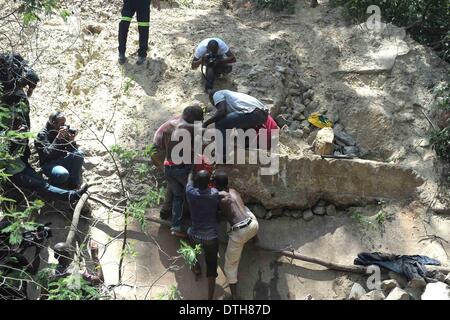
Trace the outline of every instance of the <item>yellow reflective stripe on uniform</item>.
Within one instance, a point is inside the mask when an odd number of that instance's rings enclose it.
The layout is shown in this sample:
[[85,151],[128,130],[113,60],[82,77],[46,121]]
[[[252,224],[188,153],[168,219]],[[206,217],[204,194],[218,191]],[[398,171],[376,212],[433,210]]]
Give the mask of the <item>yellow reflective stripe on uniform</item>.
[[130,17],[122,16],[121,19],[122,21],[126,21],[131,22],[132,21],[132,17]]
[[137,22],[138,26],[147,27],[151,26],[149,24],[151,23],[147,22],[138,22],[138,24]]

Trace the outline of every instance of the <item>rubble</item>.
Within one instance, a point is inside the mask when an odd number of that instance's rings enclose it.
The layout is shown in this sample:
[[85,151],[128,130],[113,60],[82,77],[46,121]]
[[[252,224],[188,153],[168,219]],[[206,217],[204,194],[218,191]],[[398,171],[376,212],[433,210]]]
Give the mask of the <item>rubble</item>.
[[350,296],[349,294],[348,300],[360,300],[362,296],[363,296],[366,294],[366,290],[358,283],[354,283],[351,289]]
[[397,287],[395,287],[388,295],[385,300],[410,300],[410,295],[405,291]]

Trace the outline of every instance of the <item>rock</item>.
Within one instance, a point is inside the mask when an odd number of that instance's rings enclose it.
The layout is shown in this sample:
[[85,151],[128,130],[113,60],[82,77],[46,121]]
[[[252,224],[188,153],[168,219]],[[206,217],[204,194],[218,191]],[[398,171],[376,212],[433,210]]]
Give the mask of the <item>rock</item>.
[[411,280],[410,280],[407,285],[406,287],[413,288],[423,289],[425,288],[427,284],[425,280],[422,278],[415,278]]
[[281,208],[277,208],[279,209],[273,209],[270,211],[272,215],[273,216],[275,217],[283,215],[283,209]]
[[304,99],[304,104],[305,106],[309,106],[309,105],[311,102],[311,100],[307,99],[305,101]]
[[287,68],[283,66],[277,65],[276,67],[275,65],[275,70],[276,70],[281,73],[286,73],[287,69]]
[[300,128],[298,127],[300,126],[299,122],[295,121],[294,121],[290,124],[289,129],[290,131],[294,131]]
[[93,34],[99,34],[103,29],[103,27],[99,25],[94,25],[90,24],[83,28],[83,32],[86,34],[90,33]]
[[425,292],[422,294],[421,299],[424,300],[450,300],[450,287],[446,284],[441,282],[437,282],[435,283],[429,283],[426,285]]
[[360,300],[384,300],[385,298],[385,296],[381,290],[373,290],[361,296]]
[[399,285],[397,281],[392,279],[390,279],[382,282],[380,286],[384,293],[385,294],[389,294],[394,288],[399,287]]
[[449,285],[450,285],[450,272],[449,275],[448,273],[445,279],[444,282],[445,283]]
[[292,134],[294,136],[298,138],[303,138],[305,134],[303,130],[299,129],[297,129],[293,131]]
[[405,291],[397,287],[395,287],[389,294],[386,298],[385,300],[410,300],[410,295]]
[[423,289],[415,288],[405,287],[404,290],[406,292],[410,295],[410,299],[413,300],[421,300],[421,295],[422,295],[424,290]]
[[291,217],[295,219],[299,219],[302,215],[302,212],[297,210],[298,211],[292,211],[291,213]]
[[366,294],[366,290],[358,283],[354,283],[351,289],[350,296],[349,294],[348,300],[359,300],[362,296]]
[[316,215],[320,215],[321,216],[325,215],[326,212],[326,208],[322,206],[317,206],[313,209],[313,213]]
[[320,200],[319,202],[318,200],[317,206],[325,207],[326,206],[326,202],[324,200]]
[[320,155],[332,155],[333,153],[333,142],[334,138],[333,129],[331,128],[324,128],[320,130],[319,130],[313,143],[313,150],[315,154]]
[[303,94],[303,100],[307,100],[307,99],[312,101],[313,100],[314,92],[312,89],[310,89],[304,93]]
[[335,216],[337,212],[336,209],[336,207],[332,204],[331,204],[326,207],[326,211],[327,215],[331,216]]
[[264,206],[257,204],[258,205],[254,205],[251,209],[252,212],[257,218],[262,219],[266,216],[267,212],[267,211],[264,207]]
[[392,271],[389,271],[388,274],[389,278],[396,280],[400,287],[402,288],[406,287],[406,286],[408,282],[406,278],[402,275]]
[[275,120],[280,128],[282,128],[284,126],[289,124],[288,121],[289,114],[280,114],[275,117]]
[[314,214],[313,214],[312,210],[307,210],[303,212],[303,219],[306,221],[310,221],[314,218]]
[[292,114],[293,118],[294,119],[298,119],[302,114],[300,111],[296,110],[294,110]]
[[306,106],[304,104],[298,103],[300,104],[294,104],[294,109],[297,110],[302,113],[306,110]]
[[269,220],[273,217],[273,215],[271,211],[268,211],[265,217],[264,218],[264,219]]

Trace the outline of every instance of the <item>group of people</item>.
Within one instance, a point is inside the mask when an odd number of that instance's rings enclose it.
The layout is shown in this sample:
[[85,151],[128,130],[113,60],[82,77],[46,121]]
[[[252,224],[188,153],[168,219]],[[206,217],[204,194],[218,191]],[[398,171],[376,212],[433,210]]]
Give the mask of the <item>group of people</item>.
[[38,133],[35,144],[39,157],[39,164],[47,180],[30,165],[30,158],[31,154],[28,135],[31,126],[29,98],[39,82],[39,78],[35,72],[19,54],[0,54],[0,83],[3,89],[0,104],[9,111],[6,117],[2,117],[2,130],[7,130],[19,133],[10,140],[7,152],[10,157],[0,160],[0,168],[10,176],[9,180],[13,185],[21,190],[28,190],[36,193],[44,199],[61,200],[73,205],[87,190],[87,185],[82,185],[82,167],[84,160],[84,155],[79,149],[75,139],[77,132],[67,125],[65,115],[61,112],[56,111],[51,114],[44,128]]
[[[236,62],[236,57],[227,44],[220,38],[207,38],[200,42],[195,50],[191,66],[193,70],[201,68],[205,84],[205,90],[216,112],[204,122],[204,112],[200,105],[194,105],[184,108],[182,115],[170,119],[160,126],[154,135],[152,159],[155,165],[163,170],[168,185],[164,204],[160,213],[161,219],[171,219],[171,231],[174,236],[188,238],[192,245],[200,244],[204,251],[206,264],[206,275],[208,279],[208,299],[213,299],[217,274],[219,242],[219,221],[222,216],[229,223],[229,238],[225,258],[224,272],[228,280],[233,299],[237,299],[238,266],[244,245],[258,233],[258,222],[254,215],[245,205],[239,193],[228,186],[228,176],[226,171],[216,170],[213,174],[211,165],[203,154],[189,154],[191,161],[179,163],[172,159],[172,151],[178,143],[173,137],[177,137],[180,130],[186,130],[190,133],[192,149],[195,138],[194,122],[202,122],[202,129],[214,124],[224,139],[222,155],[225,159],[227,150],[226,131],[232,129],[265,129],[269,131],[279,127],[269,114],[269,108],[256,98],[246,94],[229,90],[214,90],[214,83],[217,78],[232,71],[232,64]],[[127,34],[133,14],[137,12],[139,35],[139,47],[137,65],[145,63],[148,47],[148,35],[150,0],[124,0],[121,20],[119,26],[119,63],[124,64],[127,60],[125,55]],[[200,270],[198,262],[193,268],[194,273],[199,274]],[[201,164],[194,165],[196,157],[201,159]],[[159,1],[154,1],[154,6],[159,9],[160,5]],[[190,224],[186,225],[188,216],[190,216]]]
[[[201,164],[195,165],[194,161],[187,163],[175,163],[172,158],[172,151],[177,142],[170,138],[177,135],[177,130],[187,130],[193,133],[193,122],[204,120],[202,108],[197,104],[184,108],[182,115],[169,120],[159,127],[154,136],[152,159],[155,164],[163,169],[168,183],[165,202],[161,211],[161,219],[169,219],[171,214],[171,227],[172,235],[189,239],[193,245],[200,244],[205,254],[206,268],[206,275],[208,279],[208,299],[213,299],[215,282],[217,276],[219,241],[219,223],[222,216],[231,226],[228,232],[229,239],[225,257],[225,264],[224,271],[229,283],[233,298],[237,298],[236,285],[238,281],[237,274],[241,254],[245,243],[256,236],[258,229],[258,222],[254,215],[245,205],[239,193],[228,186],[228,176],[225,170],[217,170],[213,173],[212,166],[208,159],[202,158]],[[187,228],[183,228],[183,222],[188,222],[186,217],[190,215],[190,223]],[[198,262],[193,268],[194,273],[199,274],[200,270]],[[222,102],[229,106],[226,99],[217,103],[217,105]],[[221,97],[223,93],[219,92],[213,94]],[[211,117],[208,122],[216,122]],[[192,154],[192,157],[203,156]]]

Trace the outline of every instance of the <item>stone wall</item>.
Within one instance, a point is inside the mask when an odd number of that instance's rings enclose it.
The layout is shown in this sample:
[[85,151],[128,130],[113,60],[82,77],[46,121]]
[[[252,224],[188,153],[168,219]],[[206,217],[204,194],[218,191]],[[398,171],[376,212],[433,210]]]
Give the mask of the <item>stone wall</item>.
[[277,175],[269,176],[261,176],[259,165],[230,165],[221,167],[230,173],[230,185],[238,190],[247,202],[261,202],[267,209],[282,208],[303,209],[311,207],[321,199],[339,206],[360,205],[383,199],[405,200],[415,197],[416,188],[424,182],[414,171],[394,165],[378,162],[362,160],[323,159],[317,155],[312,157],[295,159],[286,157],[280,157],[280,169]]

